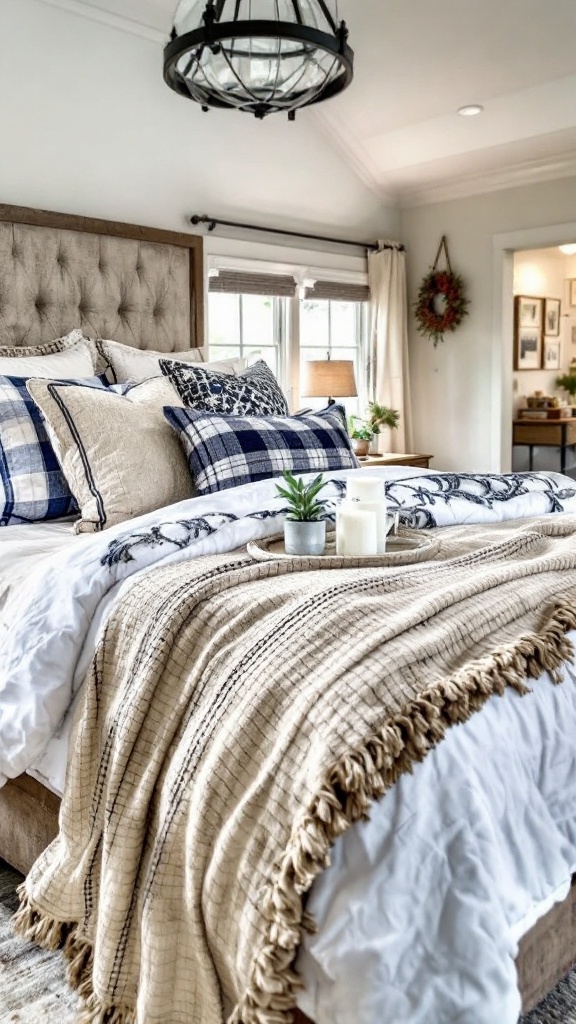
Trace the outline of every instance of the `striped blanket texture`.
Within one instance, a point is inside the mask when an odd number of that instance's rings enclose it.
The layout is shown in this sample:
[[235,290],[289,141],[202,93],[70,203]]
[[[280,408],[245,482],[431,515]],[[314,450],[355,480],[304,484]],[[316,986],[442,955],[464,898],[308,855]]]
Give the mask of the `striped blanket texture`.
[[323,567],[321,560],[255,562],[240,551],[157,568],[137,577],[109,619],[95,657],[76,720],[73,752],[58,838],[38,860],[24,884],[15,926],[19,933],[50,948],[64,947],[70,977],[84,1001],[83,1021],[102,1024],[283,1024],[291,1020],[298,980],[292,965],[304,931],[314,927],[304,908],[305,894],[329,861],[329,846],[443,737],[448,726],[463,721],[508,685],[524,694],[526,677],[536,677],[545,669],[554,673],[573,652],[565,632],[576,627],[576,515],[487,527],[456,527],[438,531],[441,546],[431,562],[397,568]]

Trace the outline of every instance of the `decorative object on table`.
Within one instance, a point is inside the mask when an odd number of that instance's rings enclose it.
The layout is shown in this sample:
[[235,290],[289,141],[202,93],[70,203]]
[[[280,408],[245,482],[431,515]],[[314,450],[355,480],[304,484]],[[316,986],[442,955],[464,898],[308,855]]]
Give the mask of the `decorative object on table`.
[[561,367],[561,345],[560,340],[549,339],[544,337],[542,370],[559,370]]
[[[386,552],[382,555],[360,556],[337,554],[336,543],[336,531],[328,530],[326,537],[326,544],[323,554],[318,557],[318,566],[328,569],[346,566],[355,567],[359,565],[367,567],[407,565],[430,559],[437,553],[440,545],[439,538],[424,531],[401,530],[395,535],[389,534]],[[247,544],[247,552],[255,561],[275,561],[288,558],[309,557],[288,555],[283,536],[277,535],[252,541]]]
[[[443,341],[444,333],[456,330],[468,312],[469,301],[465,295],[463,277],[454,273],[451,266],[448,248],[447,237],[443,235],[431,270],[422,280],[414,308],[419,334],[433,338],[435,348],[439,341]],[[438,266],[443,250],[448,269],[440,270]]]
[[177,8],[169,41],[164,50],[164,79],[168,86],[180,95],[198,102],[206,112],[210,107],[244,110],[260,119],[273,112],[286,112],[290,120],[294,120],[296,110],[329,98],[344,90],[353,79],[354,54],[348,43],[348,31],[344,21],[338,22],[337,0],[289,0],[259,5],[268,20],[259,20],[250,0],[181,0]]
[[337,511],[336,526],[336,542],[338,554],[353,555],[363,555],[384,554],[386,550],[386,539],[388,531],[387,511],[384,480],[379,477],[370,477],[364,473],[347,479],[346,494]]
[[357,390],[353,360],[333,360],[329,358],[325,360],[310,360],[305,362],[303,368],[303,383],[301,393],[302,397],[309,397],[326,398],[329,405],[334,404],[334,398],[357,397]]
[[556,298],[544,298],[544,323],[543,327],[545,336],[558,337],[560,333],[560,322],[561,300]]
[[288,513],[284,526],[284,540],[286,553],[290,555],[321,555],[324,550],[326,538],[326,521],[323,517],[325,508],[325,502],[317,498],[325,483],[322,473],[306,485],[302,478],[296,478],[288,470],[282,473],[285,486],[275,485],[279,495],[288,501]]
[[518,419],[540,419],[544,420],[553,419],[561,419],[572,416],[572,406],[558,396],[545,395],[543,392],[538,390],[533,395],[525,397],[526,407],[520,407],[518,410]]
[[349,434],[353,451],[359,457],[364,457],[368,454],[373,437],[373,432],[365,420],[355,415],[351,415],[348,422],[349,426]]
[[399,422],[399,414],[397,410],[390,409],[386,406],[370,401],[364,418],[353,414],[349,418],[349,435],[351,439],[353,450],[359,457],[366,456],[375,442],[382,427],[386,426],[395,430]]

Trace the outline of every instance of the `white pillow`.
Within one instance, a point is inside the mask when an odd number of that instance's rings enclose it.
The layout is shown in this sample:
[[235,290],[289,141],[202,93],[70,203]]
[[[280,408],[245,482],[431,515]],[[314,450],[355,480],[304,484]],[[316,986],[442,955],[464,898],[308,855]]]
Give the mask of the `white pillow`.
[[113,393],[108,387],[99,389],[80,384],[35,379],[27,381],[27,389],[44,416],[50,439],[69,487],[79,507],[81,517],[75,525],[76,532],[94,532],[191,497],[195,490],[183,450],[176,435],[164,418],[163,407],[167,399],[173,406],[181,403],[167,380],[155,378],[132,388],[130,398]]
[[163,352],[138,349],[110,340],[99,340],[98,344],[113,368],[114,373],[118,382],[134,381],[139,382],[152,377],[162,376],[159,364],[159,359],[175,360],[192,363],[201,363],[208,368],[212,368],[224,373],[235,374],[240,372],[245,366],[245,360],[239,359],[221,361],[213,364],[203,364],[203,350],[199,348],[176,352]]
[[33,377],[46,379],[51,378],[76,379],[94,376],[95,370],[92,350],[88,342],[81,342],[63,351],[47,355],[11,356],[0,357],[0,375],[25,378]]

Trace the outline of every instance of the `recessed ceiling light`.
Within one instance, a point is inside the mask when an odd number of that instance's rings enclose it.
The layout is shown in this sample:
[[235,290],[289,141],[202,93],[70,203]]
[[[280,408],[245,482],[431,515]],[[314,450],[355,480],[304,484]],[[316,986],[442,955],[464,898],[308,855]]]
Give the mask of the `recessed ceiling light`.
[[458,113],[462,116],[474,116],[479,114],[483,112],[483,106],[476,104],[470,104],[458,108]]
[[572,244],[567,244],[559,246],[560,251],[568,255],[572,255],[576,254],[576,243],[570,243]]

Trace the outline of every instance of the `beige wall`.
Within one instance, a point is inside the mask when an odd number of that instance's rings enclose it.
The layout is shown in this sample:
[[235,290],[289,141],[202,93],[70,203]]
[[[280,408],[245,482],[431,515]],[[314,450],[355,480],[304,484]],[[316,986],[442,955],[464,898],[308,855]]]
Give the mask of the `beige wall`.
[[453,268],[465,278],[471,312],[457,332],[447,335],[435,350],[431,341],[418,335],[412,311],[409,330],[412,391],[414,410],[415,450],[434,453],[433,468],[479,471],[497,471],[509,469],[512,408],[512,257],[503,257],[504,250],[526,249],[576,240],[568,234],[576,215],[576,178],[566,178],[402,211],[400,235],[407,248],[409,299],[411,306],[416,298],[419,281],[430,268],[442,234],[447,234]]

